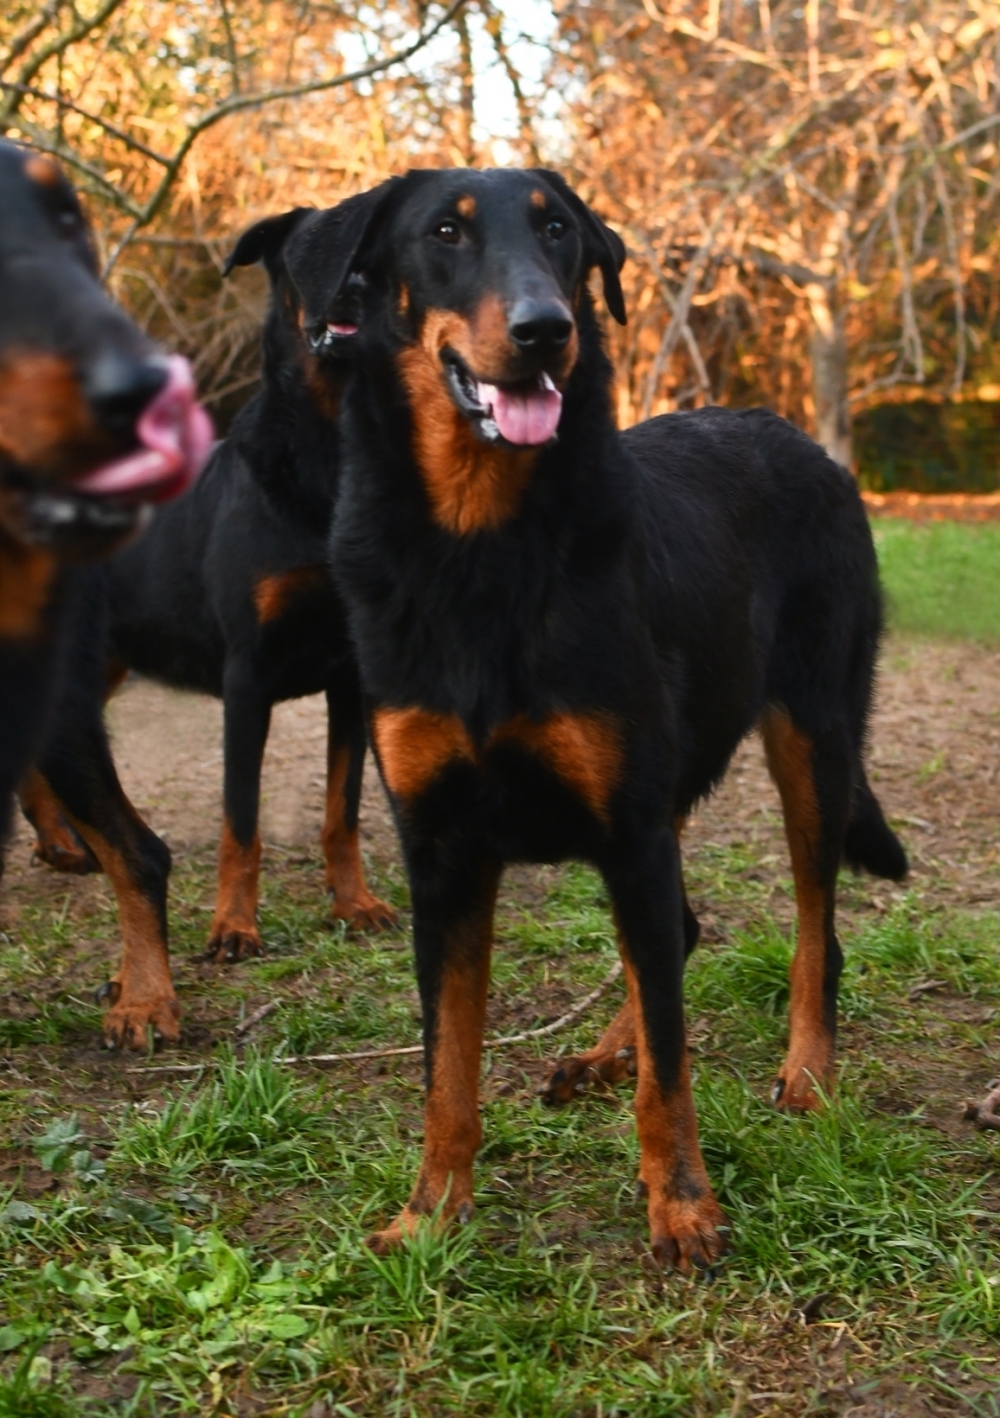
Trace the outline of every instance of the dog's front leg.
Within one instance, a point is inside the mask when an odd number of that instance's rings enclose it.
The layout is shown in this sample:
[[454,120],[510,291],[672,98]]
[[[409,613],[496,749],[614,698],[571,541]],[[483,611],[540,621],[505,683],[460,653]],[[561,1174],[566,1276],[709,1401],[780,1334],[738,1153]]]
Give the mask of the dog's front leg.
[[652,1253],[662,1266],[675,1266],[686,1273],[712,1266],[724,1249],[725,1218],[714,1196],[700,1151],[685,1036],[682,988],[685,954],[682,887],[676,837],[667,827],[619,845],[605,874],[615,909],[635,1031],[637,1074],[635,1109],[640,1145],[640,1187],[648,1197]]
[[481,1139],[478,1091],[492,940],[492,922],[500,868],[481,859],[440,862],[438,848],[431,845],[416,863],[414,851],[409,851],[416,963],[423,1013],[426,1087],[424,1149],[420,1172],[409,1201],[391,1225],[370,1238],[371,1247],[381,1254],[417,1228],[422,1219],[435,1217],[439,1223],[467,1220],[472,1211],[473,1162]]

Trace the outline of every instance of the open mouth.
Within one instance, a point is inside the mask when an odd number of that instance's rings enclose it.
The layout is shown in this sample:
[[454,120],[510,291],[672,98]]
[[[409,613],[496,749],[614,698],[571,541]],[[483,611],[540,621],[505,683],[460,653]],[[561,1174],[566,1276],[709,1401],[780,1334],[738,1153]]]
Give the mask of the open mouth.
[[447,383],[453,400],[458,408],[473,424],[478,434],[487,442],[508,444],[514,446],[538,446],[548,442],[556,436],[562,405],[562,396],[549,375],[543,372],[527,380],[502,385],[478,380],[455,352],[446,348],[442,354]]
[[358,273],[352,273],[348,278],[343,298],[327,322],[313,329],[309,336],[310,349],[316,354],[337,356],[347,352],[348,342],[358,334],[361,315],[361,293],[365,285],[364,277]]
[[209,416],[196,401],[193,378],[187,361],[177,355],[165,360],[166,378],[164,385],[139,416],[135,429],[137,449],[79,474],[58,486],[22,490],[17,497],[16,517],[23,535],[33,542],[87,553],[94,547],[126,537],[138,529],[151,506],[179,495],[195,480],[211,450],[214,434]]

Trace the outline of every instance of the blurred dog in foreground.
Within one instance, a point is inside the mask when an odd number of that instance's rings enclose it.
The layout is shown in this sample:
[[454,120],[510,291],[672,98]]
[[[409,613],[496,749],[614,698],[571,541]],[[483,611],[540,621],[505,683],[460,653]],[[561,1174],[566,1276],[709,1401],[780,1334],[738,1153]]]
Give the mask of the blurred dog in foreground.
[[177,1012],[167,964],[165,894],[170,852],[134,813],[118,782],[102,721],[105,631],[102,587],[83,563],[106,556],[138,531],[151,506],[174,497],[190,485],[210,450],[211,422],[197,403],[187,361],[162,356],[102,290],[82,208],[55,162],[4,140],[0,144],[0,841],[7,835],[13,792],[21,783],[25,804],[55,800],[111,879],[118,900],[124,944],[122,971],[109,989],[113,1002],[105,1023],[109,1040],[145,1047],[148,1026],[169,1038],[177,1035]]

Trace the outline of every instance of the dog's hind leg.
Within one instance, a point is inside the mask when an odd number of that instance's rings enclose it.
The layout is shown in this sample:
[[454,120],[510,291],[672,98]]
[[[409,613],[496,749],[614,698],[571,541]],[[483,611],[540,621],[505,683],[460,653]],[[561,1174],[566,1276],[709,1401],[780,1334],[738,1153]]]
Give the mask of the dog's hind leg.
[[216,905],[206,954],[220,962],[231,962],[262,954],[263,946],[257,923],[258,886],[261,849],[258,826],[261,769],[270,723],[271,702],[262,694],[258,675],[246,671],[238,661],[226,665],[223,684],[224,722],[224,817],[219,854],[218,883]]
[[851,794],[851,754],[845,736],[832,729],[812,736],[796,723],[785,708],[769,707],[762,716],[761,725],[768,765],[781,797],[795,886],[798,916],[797,944],[790,971],[789,1047],[774,1088],[774,1100],[780,1108],[797,1110],[814,1109],[820,1105],[820,1090],[830,1090],[833,1078],[838,986],[843,959],[835,931],[836,880],[847,828]]
[[45,780],[35,769],[30,769],[18,788],[18,797],[22,812],[36,832],[36,840],[33,852],[34,858],[60,872],[71,874],[85,874],[101,871],[98,861],[63,813],[57,800]]
[[[568,1057],[560,1062],[539,1090],[539,1095],[548,1106],[564,1106],[578,1095],[591,1089],[612,1087],[636,1073],[636,1034],[631,999],[627,999],[594,1047],[581,1054]],[[682,883],[685,954],[689,956],[696,946],[700,935],[700,924],[691,908]],[[686,823],[685,817],[675,819],[675,833],[679,839]]]
[[331,916],[365,928],[384,929],[397,923],[394,909],[369,892],[365,879],[359,844],[359,810],[365,753],[365,727],[361,695],[355,672],[345,669],[327,689],[328,723],[327,789],[322,841],[326,868],[326,884],[331,900]]
[[51,737],[37,770],[40,779],[108,876],[117,900],[123,942],[121,970],[99,994],[111,1002],[104,1020],[105,1042],[112,1047],[146,1049],[152,1041],[176,1042],[180,1036],[179,1009],[171,978],[167,946],[166,894],[170,867],[170,850],[142,821],[121,789],[99,713],[86,719],[61,721]]

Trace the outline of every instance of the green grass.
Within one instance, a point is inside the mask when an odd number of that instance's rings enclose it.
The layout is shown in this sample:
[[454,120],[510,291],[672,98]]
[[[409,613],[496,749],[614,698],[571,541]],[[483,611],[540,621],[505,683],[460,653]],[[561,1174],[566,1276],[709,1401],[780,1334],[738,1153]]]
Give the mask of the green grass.
[[878,518],[873,526],[882,577],[888,596],[890,625],[899,632],[931,637],[970,639],[993,644],[1000,642],[1000,525],[947,523],[915,524],[902,519]]
[[[396,1256],[377,1260],[363,1239],[404,1201],[419,1158],[419,1070],[302,1075],[270,1061],[312,1010],[322,1045],[357,1039],[372,992],[354,938],[320,929],[301,901],[295,873],[269,876],[269,911],[298,922],[270,961],[244,968],[290,996],[240,1058],[224,1047],[201,1080],[159,1083],[153,1102],[87,1109],[85,1099],[70,1115],[60,1089],[9,1100],[1,1115],[10,1143],[26,1148],[53,1183],[36,1195],[0,1194],[0,1414],[64,1418],[250,1412],[261,1414],[521,1415],[525,1418],[728,1414],[739,1401],[741,1374],[766,1361],[770,1335],[800,1354],[794,1412],[824,1412],[805,1346],[847,1332],[858,1342],[856,1365],[970,1395],[968,1412],[997,1413],[978,1391],[1000,1332],[994,1137],[970,1133],[954,1138],[927,1124],[920,1103],[888,1114],[877,1101],[894,1089],[922,1097],[918,1060],[935,1000],[910,1001],[913,984],[932,977],[969,1001],[1000,1003],[1000,917],[932,916],[901,892],[886,913],[853,932],[844,982],[844,1012],[853,1040],[836,1097],[820,1117],[783,1118],[766,1099],[783,1043],[790,942],[762,910],[754,854],[740,847],[708,849],[690,863],[691,890],[743,908],[758,922],[698,951],[690,967],[689,1014],[709,1029],[699,1035],[695,1084],[705,1158],[732,1225],[733,1251],[711,1285],[650,1274],[636,1259],[646,1221],[632,1194],[638,1159],[628,1091],[551,1113],[531,1093],[550,1047],[489,1057],[475,1220],[444,1238],[423,1234]],[[538,1015],[545,979],[566,977],[576,994],[602,977],[615,954],[603,888],[588,869],[546,872],[543,905],[509,905],[500,918],[496,977],[508,1007]],[[416,1035],[410,958],[391,941],[363,946],[381,993],[406,1007],[370,1036],[407,1042]],[[177,935],[199,945],[203,926],[189,879]],[[823,1295],[823,1319],[809,1331],[796,1322],[797,1306]],[[586,1020],[557,1042],[566,1049],[588,1042],[599,1020]],[[943,1053],[977,1034],[975,1024],[952,1026]],[[20,1070],[33,1060],[26,1043],[17,1054]],[[231,975],[218,988],[238,997]]]

